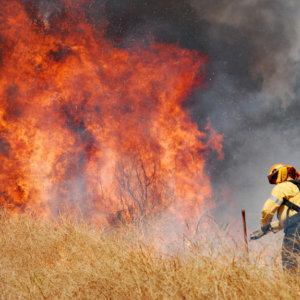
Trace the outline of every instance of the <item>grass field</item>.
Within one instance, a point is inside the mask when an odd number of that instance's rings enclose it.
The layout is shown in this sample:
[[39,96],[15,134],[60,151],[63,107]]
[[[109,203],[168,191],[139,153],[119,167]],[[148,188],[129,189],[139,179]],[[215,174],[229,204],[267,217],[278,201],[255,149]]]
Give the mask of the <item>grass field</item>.
[[191,241],[183,247],[183,243],[178,242],[178,248],[173,246],[172,251],[159,250],[150,242],[144,243],[140,241],[139,233],[132,227],[125,227],[112,230],[100,230],[83,223],[62,219],[52,222],[42,222],[29,216],[7,217],[2,213],[0,223],[0,299],[290,299],[300,298],[300,288],[299,277],[282,273],[278,254],[280,249],[276,249],[275,259],[268,263],[260,250],[250,250],[250,259],[245,256],[244,249],[231,243],[226,244],[225,238],[201,239]]

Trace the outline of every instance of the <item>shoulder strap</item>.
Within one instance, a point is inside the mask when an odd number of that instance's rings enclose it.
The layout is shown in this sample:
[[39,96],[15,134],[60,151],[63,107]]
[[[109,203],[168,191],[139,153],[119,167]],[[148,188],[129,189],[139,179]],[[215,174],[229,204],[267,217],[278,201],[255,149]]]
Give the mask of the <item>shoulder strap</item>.
[[291,209],[296,210],[294,211],[300,212],[300,207],[297,205],[284,198],[283,200],[283,204],[287,206]]
[[[289,209],[292,209],[298,212],[300,212],[300,208],[299,206],[284,198],[283,200],[283,204],[289,207]],[[299,179],[297,180],[290,180],[287,182],[291,182],[295,184],[296,186],[297,184],[297,186],[300,191],[300,181]]]
[[288,182],[292,182],[293,183],[296,185],[297,185],[297,186],[300,191],[300,180],[299,179],[297,180],[288,180]]

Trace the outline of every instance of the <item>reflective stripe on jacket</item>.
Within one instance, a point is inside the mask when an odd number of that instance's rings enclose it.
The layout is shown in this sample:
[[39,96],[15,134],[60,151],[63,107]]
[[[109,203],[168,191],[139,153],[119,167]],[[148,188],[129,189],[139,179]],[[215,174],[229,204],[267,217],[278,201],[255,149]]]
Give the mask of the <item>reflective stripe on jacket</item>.
[[[288,207],[282,204],[284,198],[299,206],[300,206],[300,195],[299,188],[292,182],[287,181],[282,183],[278,184],[272,189],[270,197],[268,198],[263,207],[262,212],[261,222],[261,226],[265,226],[271,223],[272,230],[277,231],[284,228],[284,221],[285,223]],[[277,217],[279,221],[271,222],[274,215],[277,210]],[[297,213],[295,210],[289,209],[289,217]]]

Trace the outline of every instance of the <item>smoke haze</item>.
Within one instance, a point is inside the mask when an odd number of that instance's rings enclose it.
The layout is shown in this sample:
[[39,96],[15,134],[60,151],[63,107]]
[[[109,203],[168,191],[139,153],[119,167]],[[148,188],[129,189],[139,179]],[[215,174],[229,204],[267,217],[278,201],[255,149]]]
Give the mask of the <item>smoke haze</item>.
[[[200,110],[200,106],[204,108],[211,107],[207,113],[216,129],[224,134],[225,161],[218,164],[214,172],[217,187],[222,189],[222,185],[232,186],[231,196],[238,213],[240,208],[246,208],[248,215],[250,226],[259,226],[258,221],[260,214],[260,210],[271,189],[266,180],[266,175],[271,165],[278,162],[294,165],[299,168],[299,140],[297,132],[299,105],[299,73],[300,25],[299,21],[300,5],[299,1],[214,1],[209,5],[196,1],[191,1],[192,6],[197,10],[198,18],[204,19],[213,24],[210,28],[210,36],[214,37],[216,46],[220,41],[234,49],[232,53],[222,54],[222,46],[218,52],[221,59],[217,62],[212,60],[212,65],[214,76],[212,83],[204,92],[196,96],[196,100],[200,100],[195,111]],[[219,194],[220,200],[226,209],[229,199]]]

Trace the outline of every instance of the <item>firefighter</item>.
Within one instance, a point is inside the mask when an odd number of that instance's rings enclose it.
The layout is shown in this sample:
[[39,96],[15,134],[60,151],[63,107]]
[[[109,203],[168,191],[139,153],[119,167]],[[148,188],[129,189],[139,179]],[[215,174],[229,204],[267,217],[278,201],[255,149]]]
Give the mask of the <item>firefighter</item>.
[[[282,246],[282,265],[284,270],[288,270],[295,271],[298,266],[298,256],[300,259],[300,181],[299,179],[300,175],[294,167],[280,164],[277,164],[271,167],[268,177],[269,183],[275,185],[271,192],[270,196],[266,201],[262,209],[261,226],[261,230],[256,231],[251,235],[251,239],[256,239],[271,231],[275,233],[283,229],[285,233]],[[278,220],[272,222],[272,219],[276,211]]]

